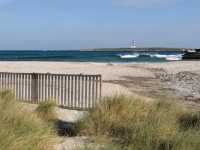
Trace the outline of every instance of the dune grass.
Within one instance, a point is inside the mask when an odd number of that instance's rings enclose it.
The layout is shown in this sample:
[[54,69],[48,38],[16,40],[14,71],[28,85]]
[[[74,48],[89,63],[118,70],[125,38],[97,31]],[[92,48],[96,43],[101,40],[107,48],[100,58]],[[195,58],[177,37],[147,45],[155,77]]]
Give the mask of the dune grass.
[[[97,147],[86,147],[83,149],[120,150],[199,150],[200,144],[200,112],[191,112],[179,104],[168,100],[156,101],[147,102],[144,98],[136,97],[117,96],[115,97],[110,97],[106,98],[95,108],[89,111],[88,115],[78,122],[75,126],[77,132],[81,135],[88,136],[95,140]],[[0,93],[0,150],[53,150],[56,137],[55,132],[55,126],[56,118],[54,108],[55,108],[55,104],[51,102],[44,102],[39,105],[34,113],[28,112],[23,109],[22,105],[17,102],[13,97],[12,92],[4,91]]]
[[56,120],[57,117],[56,116],[55,110],[56,106],[56,103],[53,101],[47,101],[43,102],[39,103],[39,104],[36,110],[36,114],[39,115],[37,116],[48,122],[52,122]]
[[95,109],[90,111],[88,115],[81,121],[78,124],[82,135],[94,136],[97,143],[104,145],[102,149],[112,149],[116,150],[120,149],[135,150],[198,150],[200,146],[200,114],[197,112],[191,112],[187,110],[181,105],[167,100],[151,102],[146,102],[142,99],[136,99],[132,97],[117,96],[112,98],[105,98]]
[[54,129],[36,115],[32,113],[28,112],[24,110],[23,109],[22,105],[15,101],[14,97],[11,92],[7,91],[4,91],[0,92],[0,149],[3,150],[52,150],[53,148],[55,138]]

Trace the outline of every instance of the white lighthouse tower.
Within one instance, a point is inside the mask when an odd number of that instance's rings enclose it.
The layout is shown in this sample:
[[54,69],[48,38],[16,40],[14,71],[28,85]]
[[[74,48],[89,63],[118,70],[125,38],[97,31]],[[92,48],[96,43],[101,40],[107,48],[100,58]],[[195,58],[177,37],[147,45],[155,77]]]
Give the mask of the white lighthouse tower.
[[134,39],[131,43],[131,48],[137,48],[136,43],[136,41]]

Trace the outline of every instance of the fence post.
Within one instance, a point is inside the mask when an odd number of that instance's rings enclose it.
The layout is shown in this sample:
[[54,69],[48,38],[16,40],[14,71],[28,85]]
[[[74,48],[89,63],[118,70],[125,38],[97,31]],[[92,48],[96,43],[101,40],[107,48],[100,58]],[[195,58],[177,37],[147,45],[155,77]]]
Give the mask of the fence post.
[[100,74],[99,78],[100,76],[100,93],[99,98],[101,101],[102,97],[102,76]]
[[38,74],[34,73],[32,73],[31,76],[32,83],[31,86],[31,91],[32,95],[31,93],[31,99],[32,99],[34,103],[38,103]]

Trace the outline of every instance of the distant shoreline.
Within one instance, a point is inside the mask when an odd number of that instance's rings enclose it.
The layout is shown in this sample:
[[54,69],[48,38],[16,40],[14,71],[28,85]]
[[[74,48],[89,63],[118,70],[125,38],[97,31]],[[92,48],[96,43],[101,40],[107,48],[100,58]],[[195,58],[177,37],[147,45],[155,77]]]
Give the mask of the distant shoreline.
[[127,52],[132,51],[130,52],[135,51],[145,52],[150,51],[175,51],[179,52],[183,51],[183,48],[162,48],[156,47],[154,48],[102,48],[86,49],[80,49],[80,51],[129,51]]

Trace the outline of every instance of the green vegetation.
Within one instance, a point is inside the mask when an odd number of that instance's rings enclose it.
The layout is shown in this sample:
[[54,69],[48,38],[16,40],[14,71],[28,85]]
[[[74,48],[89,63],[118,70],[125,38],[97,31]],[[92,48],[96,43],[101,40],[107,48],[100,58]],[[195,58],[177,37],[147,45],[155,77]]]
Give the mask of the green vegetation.
[[55,139],[55,135],[54,132],[53,127],[50,126],[36,115],[32,113],[25,111],[21,105],[15,101],[14,97],[11,92],[7,91],[4,91],[0,92],[0,127],[0,150],[52,150]]
[[56,120],[56,116],[55,111],[56,103],[53,101],[44,101],[46,102],[41,102],[38,106],[36,110],[37,115],[44,120],[49,122],[54,121]]
[[[200,112],[190,112],[181,105],[177,103],[168,100],[156,101],[148,101],[141,97],[133,97],[118,96],[110,98],[106,98],[94,109],[89,111],[88,115],[74,125],[68,130],[65,132],[73,132],[72,136],[77,134],[90,137],[96,143],[93,145],[86,145],[83,149],[120,150],[199,150],[200,144]],[[35,112],[35,113],[25,111],[26,109],[14,99],[12,93],[4,91],[0,93],[0,150],[53,150],[56,137],[55,131],[56,127],[55,124],[61,123],[56,119],[55,110],[55,105],[52,101],[40,103]]]
[[[196,112],[190,112],[183,107],[179,104],[166,100],[153,102],[144,102],[144,100],[139,99],[135,99],[131,97],[119,96],[120,97],[106,98],[94,109],[90,111],[88,115],[81,121],[79,122],[80,134],[94,137],[97,144],[104,145],[100,148],[107,150],[111,149],[118,150],[122,149],[129,150],[198,150],[200,146],[200,114]],[[87,149],[95,149],[94,147],[92,148],[84,148]]]

